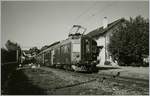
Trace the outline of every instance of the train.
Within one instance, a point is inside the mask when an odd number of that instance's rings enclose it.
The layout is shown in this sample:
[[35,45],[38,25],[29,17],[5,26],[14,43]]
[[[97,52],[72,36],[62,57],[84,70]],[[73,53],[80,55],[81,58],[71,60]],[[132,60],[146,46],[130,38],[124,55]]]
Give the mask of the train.
[[[68,70],[84,72],[92,72],[96,71],[96,66],[99,62],[97,58],[99,54],[100,48],[101,47],[97,46],[97,42],[93,39],[92,38],[85,35],[84,34],[84,33],[86,30],[87,29],[79,25],[75,25],[71,28],[76,30],[73,30],[75,31],[69,33],[68,38],[64,40],[56,42],[52,44],[46,49],[42,51],[38,54],[35,56],[36,62],[36,63],[41,65],[42,66],[53,67],[58,68],[62,68]],[[80,30],[80,28],[82,30],[82,34]]]

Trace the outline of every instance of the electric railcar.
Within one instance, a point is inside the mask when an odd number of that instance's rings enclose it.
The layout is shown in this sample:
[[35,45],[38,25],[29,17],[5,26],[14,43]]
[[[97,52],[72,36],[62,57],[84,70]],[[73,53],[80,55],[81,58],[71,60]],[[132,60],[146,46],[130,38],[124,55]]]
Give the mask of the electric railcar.
[[35,58],[36,58],[37,63],[41,64],[42,66],[46,66],[59,68],[63,68],[68,70],[81,71],[94,71],[96,70],[96,66],[98,63],[97,57],[99,53],[99,49],[97,45],[97,42],[91,38],[85,35],[78,33],[77,31],[79,31],[79,28],[83,28],[82,27],[78,25],[74,25],[73,27],[77,27],[77,29],[76,33],[74,34],[69,34],[69,38],[65,40],[57,42],[53,44],[48,48],[39,53]]

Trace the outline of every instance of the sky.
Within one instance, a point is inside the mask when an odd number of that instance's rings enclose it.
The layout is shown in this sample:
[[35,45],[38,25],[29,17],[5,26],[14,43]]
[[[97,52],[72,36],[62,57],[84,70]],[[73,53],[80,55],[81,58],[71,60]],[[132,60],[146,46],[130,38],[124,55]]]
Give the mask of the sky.
[[91,31],[97,28],[102,26],[103,18],[106,16],[108,19],[108,23],[110,23],[118,19],[122,18],[129,19],[129,17],[133,17],[133,18],[139,15],[140,15],[145,18],[149,18],[149,5],[148,1],[2,1],[1,4],[1,43],[2,47],[4,47],[7,40],[12,40],[10,41],[16,42],[20,45],[22,49],[28,49],[32,47],[36,46],[40,48],[45,45],[49,45],[53,43],[54,42],[66,39],[68,36],[69,31],[74,24],[77,24],[87,28],[86,34]]

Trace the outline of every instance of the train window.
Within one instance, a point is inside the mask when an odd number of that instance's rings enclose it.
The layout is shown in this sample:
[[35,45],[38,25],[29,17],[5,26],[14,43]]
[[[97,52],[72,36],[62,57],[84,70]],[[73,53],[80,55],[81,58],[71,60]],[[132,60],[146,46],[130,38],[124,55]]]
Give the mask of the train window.
[[61,52],[60,50],[61,54],[63,54],[63,46],[61,46],[60,48]]
[[86,44],[89,44],[89,42],[86,38]]
[[73,44],[73,52],[80,52],[80,44]]
[[65,44],[64,48],[64,52],[67,53],[68,53],[67,46]]
[[86,53],[89,53],[90,51],[90,47],[88,39],[86,39],[85,42],[86,49]]
[[57,55],[60,55],[60,47],[55,50]]
[[69,54],[70,51],[70,46],[67,46],[67,50]]
[[97,47],[93,45],[92,48],[92,50],[95,54],[97,51]]
[[62,46],[60,47],[61,53],[62,54],[70,52],[69,51],[69,46],[67,45]]
[[89,45],[86,45],[86,52],[89,53],[90,51]]

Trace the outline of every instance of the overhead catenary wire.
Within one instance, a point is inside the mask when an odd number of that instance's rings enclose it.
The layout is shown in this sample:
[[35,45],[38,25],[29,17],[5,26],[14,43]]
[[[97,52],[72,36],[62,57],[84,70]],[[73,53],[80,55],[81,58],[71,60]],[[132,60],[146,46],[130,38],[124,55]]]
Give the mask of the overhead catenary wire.
[[97,2],[96,1],[92,4],[93,5],[89,7],[83,12],[74,19],[73,22],[78,21],[81,17],[87,13],[94,7],[95,7],[95,6]]
[[[93,9],[97,3],[97,1],[96,1],[92,4],[93,5],[87,8],[87,9],[80,14],[73,20],[71,24],[75,24],[75,22],[76,22],[80,20],[80,21],[82,24],[85,24],[85,25],[89,24],[91,19],[94,17],[101,14],[108,10],[110,7],[115,6],[112,3],[110,3],[105,6],[102,9],[99,10],[96,13],[93,13],[91,15],[87,16],[88,18],[85,19],[80,19],[83,18],[84,15],[86,15],[86,13],[87,13],[92,10],[91,9]],[[69,32],[71,31],[72,28],[70,29]],[[101,12],[101,13],[100,12]],[[100,14],[99,14],[100,13]],[[85,27],[85,26],[84,26]]]
[[[76,21],[78,21],[81,17],[87,13],[94,7],[95,7],[95,6],[97,2],[96,0],[92,5],[85,10],[74,19],[72,20],[71,24],[73,24],[72,27],[74,25]],[[72,29],[71,27],[69,30],[69,35]],[[70,25],[70,24],[69,23],[69,25]]]
[[[110,7],[114,6],[113,4],[109,4],[103,7],[102,9],[95,13],[89,16],[88,16],[88,18],[85,19],[85,21],[82,23],[89,22],[91,18],[95,17],[96,15],[99,15],[105,12],[105,11],[107,11]],[[101,12],[101,13],[100,12]],[[99,13],[100,13],[100,14]]]
[[[94,1],[94,3],[84,11],[75,18],[72,22],[73,25],[72,26],[74,25],[76,21],[80,21],[78,20],[92,9],[94,8],[97,3],[97,1]],[[69,30],[69,35],[70,33],[70,32],[72,29],[71,27]],[[81,19],[80,22],[82,21]],[[85,33],[84,31],[83,33]],[[77,25],[78,25],[78,24],[77,23]],[[87,31],[87,28],[86,29]]]

